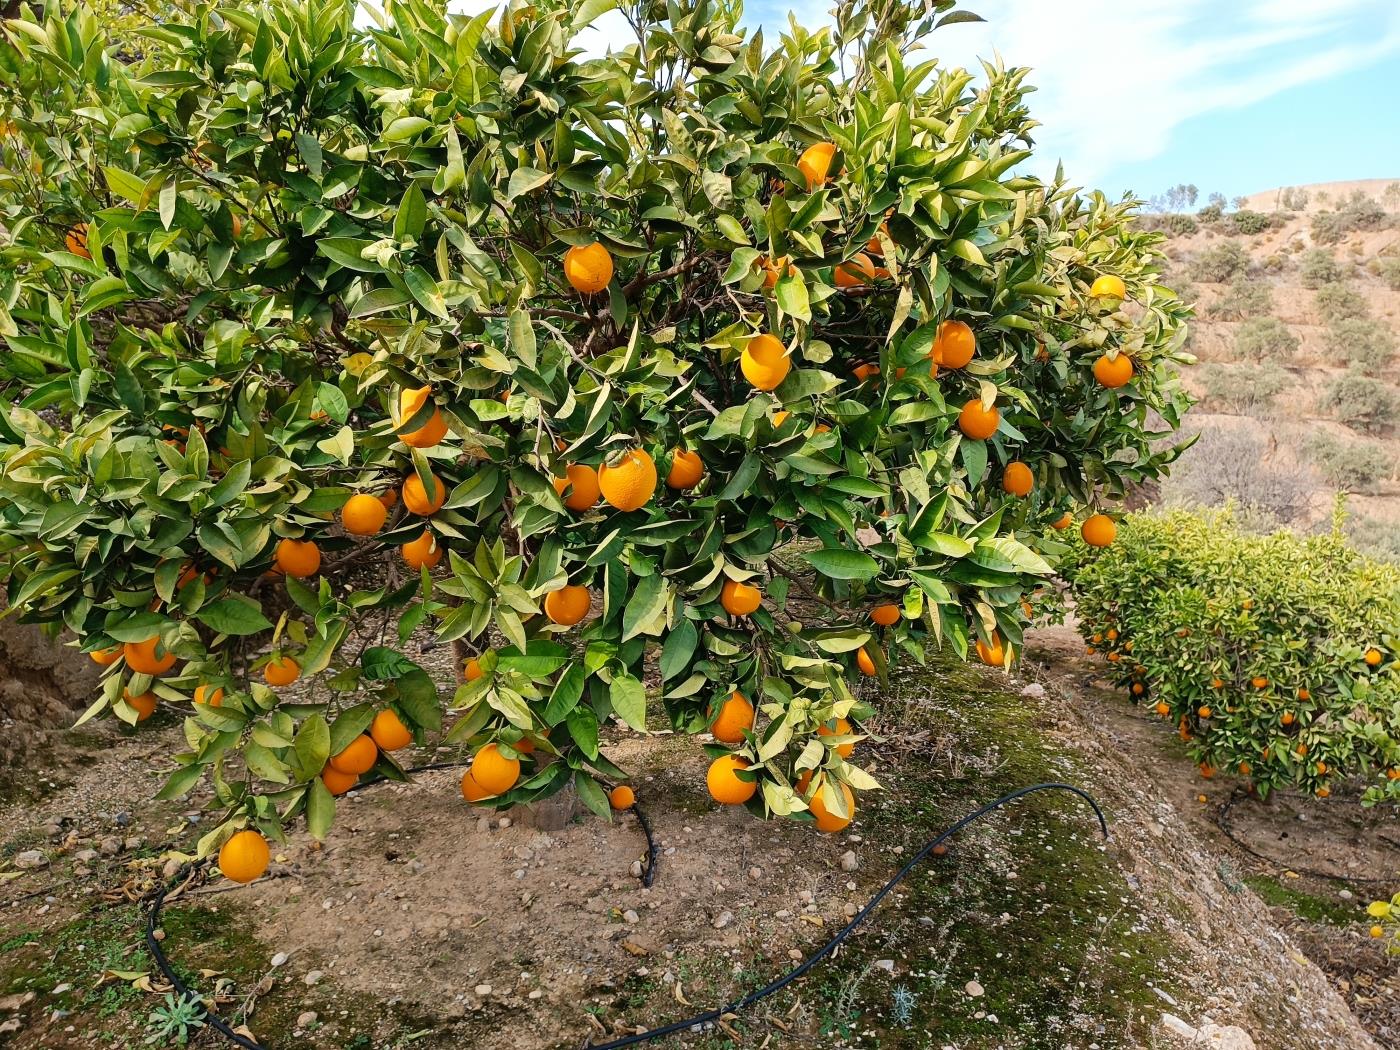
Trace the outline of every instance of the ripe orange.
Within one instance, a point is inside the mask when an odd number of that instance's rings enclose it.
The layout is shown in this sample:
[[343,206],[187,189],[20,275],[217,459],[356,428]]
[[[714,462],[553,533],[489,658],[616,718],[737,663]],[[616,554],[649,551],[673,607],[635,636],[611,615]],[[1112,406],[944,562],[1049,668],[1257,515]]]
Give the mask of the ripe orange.
[[[883,246],[877,233],[871,236],[867,243],[865,251],[875,256],[883,256]],[[878,231],[885,233],[887,237],[891,235],[887,222],[882,222]]]
[[321,559],[319,548],[314,541],[301,541],[284,537],[278,544],[275,553],[275,561],[278,568],[289,577],[304,578],[312,576],[319,570]]
[[1320,798],[1327,798],[1330,794],[1330,789],[1325,786],[1320,786],[1316,791],[1316,796]]
[[386,510],[391,510],[398,504],[398,493],[397,489],[390,487],[383,492],[377,497],[384,506]]
[[735,772],[747,768],[749,764],[745,759],[734,755],[723,755],[713,761],[708,768],[706,777],[708,790],[714,800],[724,805],[740,805],[751,799],[757,790],[757,783],[739,779]]
[[245,829],[234,834],[221,848],[218,855],[218,866],[222,874],[231,881],[243,884],[251,883],[264,874],[269,866],[270,852],[267,841],[263,835],[251,829]]
[[958,424],[963,433],[968,437],[975,440],[984,440],[994,435],[999,427],[1000,417],[998,409],[994,406],[986,410],[979,399],[973,399],[966,402],[959,415]]
[[329,759],[330,766],[339,772],[360,775],[369,771],[378,759],[378,747],[370,736],[362,733],[349,742],[346,747]]
[[1305,687],[1297,689],[1297,698],[1302,701],[1309,701],[1311,698],[1311,694],[1309,689]]
[[782,342],[770,334],[762,333],[750,339],[740,357],[741,372],[753,387],[760,390],[769,391],[776,389],[787,376],[791,368],[791,361]]
[[980,638],[976,639],[976,651],[979,658],[986,666],[1001,667],[1005,662],[1005,651],[999,633],[994,632],[990,645]]
[[490,797],[491,793],[482,788],[475,780],[469,768],[461,777],[461,793],[468,802],[475,802]]
[[863,253],[858,253],[850,259],[837,265],[834,271],[834,282],[837,288],[849,288],[867,285],[875,280],[875,266],[869,256]]
[[1217,677],[1213,677],[1210,683],[1210,687],[1217,690],[1223,688],[1225,684],[1223,680]]
[[1237,767],[1240,774],[1246,776],[1250,775],[1252,771],[1252,765],[1247,761],[1241,761]]
[[586,295],[596,294],[607,287],[614,273],[614,265],[609,251],[599,243],[595,242],[584,246],[573,246],[566,251],[563,258],[563,266],[566,279],[574,289]]
[[[852,734],[852,725],[846,718],[840,718],[831,722],[822,724],[817,731],[819,736],[843,736]],[[855,742],[847,742],[836,746],[836,751],[843,758],[849,758],[854,750]]]
[[563,499],[564,505],[569,509],[576,512],[583,512],[593,507],[599,498],[600,492],[598,473],[593,467],[583,464],[571,464],[566,467],[565,477],[554,477],[553,482],[555,490]]
[[756,586],[727,579],[722,587],[720,598],[721,604],[725,611],[734,616],[746,617],[759,608],[762,601],[762,593]]
[[[440,410],[434,407],[430,416],[416,429],[406,432],[399,430],[398,437],[407,445],[414,448],[427,449],[437,446],[447,434],[447,426]],[[432,386],[425,386],[414,389],[406,388],[400,392],[399,409],[400,425],[410,422],[432,397]]]
[[789,258],[785,255],[776,260],[771,260],[766,256],[761,256],[756,262],[764,271],[764,290],[772,290],[776,285],[785,267],[785,274],[791,276],[797,274],[797,268],[789,262]]
[[805,179],[809,193],[827,182],[831,165],[836,151],[834,143],[824,141],[816,143],[806,148],[799,157],[797,167]]
[[635,448],[626,452],[615,464],[605,463],[599,468],[598,474],[600,491],[604,500],[616,509],[626,512],[635,511],[650,502],[656,489],[658,477],[654,461],[644,449]]
[[1125,353],[1119,352],[1115,358],[1111,358],[1106,354],[1098,359],[1093,366],[1093,373],[1097,381],[1106,388],[1114,389],[1124,387],[1134,376],[1134,367],[1131,360]]
[[437,565],[443,557],[444,549],[429,530],[425,530],[420,537],[401,546],[401,554],[407,567],[415,571],[425,566],[431,568]]
[[275,656],[263,669],[264,678],[269,685],[276,687],[289,685],[295,682],[300,676],[300,666],[293,658],[285,656]]
[[352,789],[358,782],[358,774],[344,773],[327,764],[320,774],[321,780],[329,792],[334,796],[340,796]]
[[1032,471],[1026,464],[1020,461],[1013,461],[1005,468],[1002,481],[1002,488],[1009,494],[1019,497],[1024,497],[1029,494],[1032,489],[1034,480]]
[[104,667],[109,666],[121,658],[123,654],[123,648],[120,644],[109,649],[100,649],[91,651],[89,655],[93,662]]
[[1135,696],[1142,696],[1145,692],[1146,687],[1142,682],[1133,682],[1130,688],[1130,692]]
[[206,684],[202,684],[196,687],[193,696],[194,702],[206,704],[213,707],[221,706],[225,692],[222,687],[212,687]]
[[1096,278],[1091,287],[1090,293],[1091,297],[1110,297],[1120,299],[1126,298],[1126,288],[1122,279],[1118,276],[1105,274]]
[[1269,684],[1267,677],[1261,676],[1256,676],[1251,679],[1251,683],[1254,688],[1260,690],[1266,688]]
[[623,810],[630,809],[635,803],[636,799],[634,790],[629,785],[617,785],[610,791],[608,796],[611,807],[616,810]]
[[971,328],[964,321],[948,320],[941,323],[931,351],[931,356],[935,364],[951,369],[961,369],[971,362],[976,350],[976,338]]
[[1202,777],[1206,779],[1210,779],[1214,776],[1215,770],[1213,766],[1206,762],[1202,762],[1199,766],[1199,770]]
[[705,467],[703,461],[696,451],[677,449],[673,451],[671,466],[665,484],[670,488],[678,490],[688,490],[698,485],[705,475]]
[[80,222],[69,229],[65,236],[65,247],[70,253],[86,259],[91,259],[91,254],[88,244],[88,223]]
[[1052,523],[1052,528],[1059,530],[1064,530],[1073,524],[1073,515],[1067,510],[1061,517]]
[[1285,711],[1280,717],[1280,724],[1285,727],[1291,726],[1295,722],[1296,718],[1292,711]]
[[869,379],[881,374],[881,370],[878,365],[871,363],[863,363],[856,366],[852,369],[852,374],[858,383],[862,383]]
[[1364,661],[1368,667],[1377,667],[1383,662],[1383,654],[1379,649],[1372,647],[1367,649],[1364,655]]
[[859,671],[866,676],[874,676],[878,673],[877,668],[872,658],[866,649],[863,646],[857,653],[856,661]]
[[157,656],[159,637],[154,637],[142,642],[126,643],[122,648],[128,669],[134,672],[151,675],[160,675],[171,669],[177,660],[172,652],[165,651],[162,646],[159,650],[163,655]]
[[870,609],[870,616],[872,621],[881,626],[891,626],[900,620],[901,614],[899,607],[893,604],[882,604]]
[[1113,543],[1116,536],[1116,524],[1108,516],[1101,514],[1094,514],[1085,520],[1081,527],[1081,536],[1086,544],[1096,547],[1106,547]]
[[243,221],[238,213],[231,213],[231,221],[232,231],[234,239],[240,238],[243,230]]
[[138,723],[144,721],[153,715],[156,709],[158,700],[154,692],[148,692],[137,695],[132,695],[124,692],[124,701],[136,711]]
[[1204,719],[1209,719],[1212,715],[1212,709],[1208,706],[1200,706],[1197,712],[1199,718]]
[[520,763],[518,759],[505,757],[495,744],[488,744],[475,753],[470,768],[470,774],[477,784],[491,795],[500,795],[510,790],[520,778]]
[[342,526],[347,533],[357,536],[372,536],[380,530],[387,519],[388,511],[379,498],[365,493],[357,493],[349,498],[341,509],[341,518]]
[[434,489],[431,499],[423,482],[415,472],[407,476],[402,485],[401,493],[406,509],[419,516],[429,516],[437,512],[446,500],[447,492],[446,487],[436,475],[430,474]]
[[370,728],[370,737],[381,751],[390,752],[404,748],[413,742],[413,735],[394,710],[386,708],[375,715]]
[[471,657],[465,662],[464,669],[464,677],[467,682],[478,680],[485,674],[477,657]]
[[576,585],[566,585],[561,588],[546,594],[543,607],[545,614],[553,623],[565,626],[572,626],[583,620],[588,614],[591,604],[591,593],[587,587]]
[[844,783],[828,778],[826,783],[836,785],[844,796],[846,812],[851,815],[843,817],[829,810],[824,800],[825,786],[815,794],[809,802],[809,808],[816,820],[816,825],[819,831],[829,834],[839,832],[850,824],[855,812],[855,802],[853,793],[849,786]]
[[743,741],[745,731],[750,731],[754,728],[755,708],[743,694],[736,689],[722,704],[710,728],[712,734],[720,743],[737,744]]
[[1170,712],[1170,708],[1167,703],[1159,701],[1155,706],[1155,710],[1159,715],[1164,716],[1168,715]]

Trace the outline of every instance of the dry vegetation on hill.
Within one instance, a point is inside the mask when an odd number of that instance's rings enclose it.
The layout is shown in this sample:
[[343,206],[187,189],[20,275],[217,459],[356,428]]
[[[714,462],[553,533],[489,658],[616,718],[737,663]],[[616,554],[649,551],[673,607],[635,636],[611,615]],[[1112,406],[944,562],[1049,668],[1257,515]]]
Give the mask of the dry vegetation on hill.
[[1306,530],[1327,521],[1335,492],[1346,492],[1352,517],[1348,527],[1358,545],[1376,554],[1400,558],[1400,180],[1371,180],[1272,190],[1237,202],[1242,206],[1226,212],[1212,205],[1192,214],[1163,214],[1148,219],[1170,233],[1168,280],[1198,307],[1189,346],[1201,363],[1187,374],[1188,385],[1202,401],[1187,421],[1200,435],[1160,494],[1165,502],[1216,505],[1231,499],[1264,527],[1286,524]]

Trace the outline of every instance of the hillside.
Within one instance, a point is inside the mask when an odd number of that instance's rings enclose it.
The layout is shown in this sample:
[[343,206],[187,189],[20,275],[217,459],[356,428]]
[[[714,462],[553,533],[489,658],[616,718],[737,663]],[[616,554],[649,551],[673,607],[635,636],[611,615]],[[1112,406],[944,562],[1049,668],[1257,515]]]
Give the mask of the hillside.
[[1219,504],[1231,497],[1264,526],[1315,527],[1329,517],[1335,491],[1346,492],[1353,519],[1349,526],[1358,544],[1377,553],[1400,557],[1400,222],[1400,186],[1386,180],[1335,183],[1254,194],[1249,208],[1214,217],[1211,212],[1148,218],[1169,233],[1167,280],[1198,307],[1188,346],[1201,363],[1186,372],[1186,384],[1202,401],[1188,418],[1187,431],[1201,436],[1161,492],[1165,502]]

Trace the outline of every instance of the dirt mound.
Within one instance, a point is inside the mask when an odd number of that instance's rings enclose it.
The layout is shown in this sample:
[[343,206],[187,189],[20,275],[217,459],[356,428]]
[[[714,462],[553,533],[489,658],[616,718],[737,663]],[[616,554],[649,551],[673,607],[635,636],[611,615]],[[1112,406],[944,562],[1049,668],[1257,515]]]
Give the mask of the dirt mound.
[[0,727],[0,793],[4,792],[16,765],[23,758],[32,769],[41,766],[33,752],[48,745],[54,732],[72,724],[74,712],[83,709],[93,700],[99,676],[97,666],[80,652],[47,639],[38,628],[0,619]]

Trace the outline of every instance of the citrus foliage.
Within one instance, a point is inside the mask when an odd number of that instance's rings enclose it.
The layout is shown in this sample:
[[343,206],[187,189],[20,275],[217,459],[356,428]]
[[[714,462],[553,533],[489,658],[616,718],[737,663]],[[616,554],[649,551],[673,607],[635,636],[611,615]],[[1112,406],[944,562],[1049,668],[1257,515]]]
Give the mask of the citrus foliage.
[[1067,562],[1082,632],[1092,652],[1105,654],[1111,677],[1178,727],[1203,771],[1225,770],[1247,776],[1262,795],[1283,785],[1297,786],[1325,796],[1337,781],[1357,774],[1381,778],[1366,794],[1366,801],[1400,800],[1400,569],[1361,557],[1347,547],[1337,526],[1331,534],[1304,538],[1287,531],[1257,537],[1236,530],[1227,511],[1201,515],[1182,511],[1165,515],[1135,514],[1125,519],[1116,543],[1104,552],[1080,548]]
[[1400,955],[1400,892],[1388,900],[1375,901],[1368,905],[1368,914],[1376,923],[1369,929],[1372,937],[1379,940],[1383,940],[1388,954]]
[[[1175,383],[1186,310],[1157,280],[1156,236],[1131,225],[1132,207],[1017,174],[1031,146],[1023,70],[985,66],[982,84],[913,50],[953,4],[843,3],[833,29],[747,36],[732,4],[625,5],[639,43],[602,58],[585,58],[571,41],[617,0],[533,3],[468,18],[422,2],[390,2],[371,28],[355,27],[349,4],[273,2],[240,8],[197,5],[143,31],[143,55],[127,62],[86,8],[9,22],[0,67],[5,114],[0,200],[6,234],[0,328],[11,352],[0,367],[12,411],[0,424],[7,599],[23,620],[72,631],[109,670],[94,708],[134,723],[148,695],[179,706],[201,685],[224,693],[191,706],[170,797],[210,775],[229,819],[202,844],[207,852],[251,822],[269,833],[302,813],[323,834],[338,795],[367,773],[402,776],[393,748],[441,729],[475,754],[462,793],[491,806],[533,800],[572,782],[592,809],[609,812],[602,784],[626,777],[599,749],[599,728],[612,717],[644,729],[650,689],[678,730],[703,731],[737,690],[756,711],[710,774],[716,797],[834,827],[874,780],[849,759],[861,711],[849,682],[940,642],[1012,656],[1021,643],[1022,594],[1047,575],[1060,548],[1043,526],[1161,474],[1177,453],[1155,449],[1148,417],[1175,425],[1188,402]],[[424,631],[462,647],[464,680],[444,689],[405,651]]]

